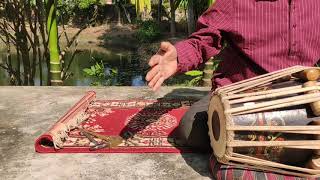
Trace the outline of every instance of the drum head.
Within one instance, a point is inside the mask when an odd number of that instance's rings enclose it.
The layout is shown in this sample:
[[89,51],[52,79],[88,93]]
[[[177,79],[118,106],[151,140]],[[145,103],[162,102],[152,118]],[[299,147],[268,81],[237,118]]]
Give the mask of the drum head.
[[224,108],[219,96],[215,95],[211,99],[209,106],[208,113],[208,122],[209,134],[211,142],[211,146],[216,157],[222,158],[225,154],[226,148],[226,119],[224,113]]

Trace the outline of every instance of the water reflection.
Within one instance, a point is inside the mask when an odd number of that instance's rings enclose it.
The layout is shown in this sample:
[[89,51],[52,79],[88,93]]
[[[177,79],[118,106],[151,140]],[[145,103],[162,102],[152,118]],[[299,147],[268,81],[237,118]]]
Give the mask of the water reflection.
[[141,75],[136,75],[138,76],[133,76],[131,80],[132,84],[131,82],[131,86],[145,86],[145,81],[143,80],[143,76]]
[[112,68],[108,67],[105,65],[105,68],[104,73],[106,76],[110,76],[112,73]]
[[[111,78],[111,85],[128,86],[143,86],[145,85],[143,72],[139,69],[139,62],[137,59],[133,59],[132,53],[131,51],[123,52],[102,52],[87,50],[85,50],[78,54],[77,54],[70,67],[70,71],[68,71],[72,73],[72,76],[66,80],[65,79],[64,85],[69,86],[87,86],[95,82],[96,80],[95,78],[86,76],[83,71],[84,68],[89,68],[96,63],[96,60],[102,61],[105,65],[104,73],[107,77],[111,75],[111,70],[116,68],[118,72],[116,76]],[[0,85],[9,85],[9,78],[7,72],[0,67]],[[47,69],[45,63],[43,63],[43,80],[47,80]],[[35,85],[40,85],[40,77],[38,69],[37,70],[35,80]],[[69,59],[71,58],[71,54],[66,54],[66,63],[68,64]],[[0,54],[4,54],[5,50],[0,48]],[[0,56],[0,62],[5,58]],[[13,55],[13,62],[15,59],[15,55]],[[22,66],[21,67],[21,71],[23,71]],[[43,83],[45,86],[46,82]]]

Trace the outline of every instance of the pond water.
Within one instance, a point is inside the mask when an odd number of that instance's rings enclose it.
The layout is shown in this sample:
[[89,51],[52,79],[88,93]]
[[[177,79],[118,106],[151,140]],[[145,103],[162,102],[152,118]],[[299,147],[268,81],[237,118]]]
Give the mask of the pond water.
[[[132,51],[113,52],[107,51],[87,50],[83,50],[82,52],[77,54],[74,59],[71,65],[69,71],[73,75],[65,81],[63,85],[70,86],[87,86],[97,81],[96,78],[85,75],[83,68],[89,68],[97,63],[102,61],[104,65],[105,69],[105,74],[108,75],[110,69],[114,69],[117,71],[116,75],[109,79],[111,83],[108,85],[131,86],[145,86],[144,78],[144,74],[143,70],[141,70],[139,62],[136,57]],[[4,69],[0,68],[0,85],[9,85],[9,78],[7,73]],[[40,85],[39,70],[38,72],[38,68],[35,79],[35,85]],[[47,69],[45,64],[43,64],[43,79],[46,79]],[[4,57],[5,53],[4,49],[0,50],[0,63]],[[70,59],[70,54],[66,54],[66,60]],[[13,60],[15,59],[15,55],[13,55]]]

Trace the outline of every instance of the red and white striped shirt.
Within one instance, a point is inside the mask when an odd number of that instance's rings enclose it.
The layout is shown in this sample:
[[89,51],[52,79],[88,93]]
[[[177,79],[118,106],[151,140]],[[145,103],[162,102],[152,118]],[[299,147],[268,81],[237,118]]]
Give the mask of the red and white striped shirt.
[[[220,53],[219,56],[222,60],[217,71],[218,75],[213,78],[214,87],[221,86],[269,72],[296,65],[314,66],[320,58],[320,0],[217,0],[215,4],[204,13],[199,19],[197,25],[197,31],[191,35],[188,39],[175,44],[178,54],[178,68],[182,72],[197,68],[201,64],[211,57]],[[222,44],[224,38],[230,44],[222,51]]]

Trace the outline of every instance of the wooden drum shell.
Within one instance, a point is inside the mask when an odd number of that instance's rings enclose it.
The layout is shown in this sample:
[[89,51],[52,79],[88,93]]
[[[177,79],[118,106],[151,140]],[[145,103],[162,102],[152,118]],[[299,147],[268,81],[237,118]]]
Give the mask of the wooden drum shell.
[[[308,177],[320,177],[320,170],[310,168],[307,164],[312,158],[313,152],[320,152],[320,141],[314,138],[320,136],[320,126],[309,125],[318,117],[312,113],[310,104],[316,105],[320,100],[320,88],[319,83],[312,83],[314,86],[304,86],[300,80],[294,77],[295,74],[311,68],[309,67],[297,66],[240,82],[217,89],[211,99],[208,111],[208,120],[209,134],[214,154],[220,163],[276,172],[295,176]],[[264,124],[255,123],[251,124],[249,121],[255,122],[254,115],[262,115],[266,117],[275,115],[273,114],[279,114],[276,116],[284,122],[281,124],[265,120]],[[282,87],[272,88],[278,86],[278,80],[283,83],[283,79],[291,75],[290,81],[295,82],[291,85]],[[260,154],[256,154],[257,150],[253,152],[247,150],[256,148],[262,152],[267,152],[262,155],[271,155],[262,157]],[[280,134],[281,141],[273,139],[273,134]],[[241,123],[240,118],[244,119],[245,124]],[[247,138],[247,136],[255,136],[254,139]],[[271,140],[265,137],[271,134]],[[320,71],[317,67],[316,72]]]
[[[214,149],[214,153],[217,158],[223,158],[225,154],[239,153],[272,161],[288,164],[295,164],[304,163],[312,156],[312,151],[308,149],[296,149],[276,147],[238,147],[233,148],[228,146],[228,142],[239,141],[269,141],[273,140],[275,141],[298,140],[309,140],[313,138],[313,135],[295,134],[291,134],[272,132],[240,131],[227,130],[227,126],[265,126],[269,125],[278,126],[290,125],[295,126],[299,125],[305,126],[312,122],[308,116],[307,110],[302,107],[298,109],[284,110],[256,113],[255,114],[241,115],[234,117],[230,117],[227,121],[224,111],[223,104],[217,96],[214,96],[211,100],[208,115],[209,134],[211,139],[211,145]],[[265,151],[270,151],[269,157]],[[291,159],[292,155],[296,158]]]

